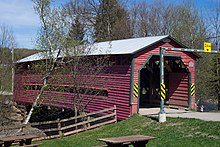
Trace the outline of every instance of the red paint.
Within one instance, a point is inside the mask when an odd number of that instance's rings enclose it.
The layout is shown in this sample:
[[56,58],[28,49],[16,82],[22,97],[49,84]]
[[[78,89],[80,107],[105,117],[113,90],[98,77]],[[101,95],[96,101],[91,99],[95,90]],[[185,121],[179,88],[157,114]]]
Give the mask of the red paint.
[[[130,92],[130,65],[114,65],[106,70],[110,70],[110,74],[105,74],[103,73],[97,76],[96,83],[87,83],[90,87],[94,87],[107,90],[108,92],[108,97],[100,96],[95,97],[90,95],[83,96],[86,98],[83,100],[84,105],[88,103],[88,101],[93,100],[89,104],[86,109],[87,112],[91,112],[111,107],[115,105],[117,106],[117,113],[118,119],[124,119],[128,117],[131,113],[129,104]],[[19,103],[32,103],[34,99],[38,95],[39,90],[25,90],[24,85],[42,85],[42,78],[40,75],[32,74],[26,74],[26,72],[16,73],[15,80],[16,80],[15,89],[15,100]],[[64,107],[69,109],[73,109],[74,97],[76,96],[72,93],[64,92],[51,91],[53,92],[48,91],[44,91],[41,102],[43,105],[47,105],[59,107]],[[58,86],[71,86],[71,75],[61,75],[56,77],[53,79],[49,79],[49,85]],[[89,78],[89,75],[86,75],[85,78]]]
[[[117,108],[117,117],[120,119],[124,119],[133,114],[138,112],[138,99],[133,97],[132,105],[129,104],[130,94],[131,59],[131,55],[114,55],[110,56],[114,59],[120,58],[120,60],[126,58],[130,60],[130,61],[124,63],[129,63],[129,65],[114,65],[105,70],[109,71],[109,74],[105,73],[100,74],[97,78],[96,83],[87,83],[89,87],[103,88],[108,91],[108,97],[98,96],[94,98],[90,95],[87,95],[83,101],[84,105],[91,99],[93,99],[90,103],[86,109],[86,111],[90,112],[111,107],[116,104]],[[28,70],[21,71],[17,71],[15,77],[15,85],[14,98],[16,102],[23,103],[32,103],[36,96],[39,91],[37,90],[25,90],[23,85],[41,85],[43,82],[41,75],[35,74]],[[188,93],[182,92],[187,90],[187,86],[188,80],[184,74],[183,78],[182,75],[173,73],[174,74],[170,74],[170,81],[169,86],[171,87],[170,91],[170,104],[187,107],[188,105]],[[148,58],[153,54],[159,54],[160,46],[166,47],[179,48],[183,47],[173,41],[169,42],[170,43],[159,42],[149,47],[138,52],[134,56],[134,71],[133,75],[134,83],[138,83],[138,79],[139,77],[138,73],[141,67]],[[74,97],[76,96],[72,93],[52,91],[54,92],[45,91],[42,97],[42,101],[41,101],[43,105],[49,105],[59,107],[64,107],[69,109],[73,109]],[[168,50],[165,54],[171,54],[180,55],[182,60],[191,73],[191,79],[193,84],[195,81],[195,67],[189,67],[189,62],[193,62],[195,65],[195,59],[197,58],[193,53],[174,51]],[[71,75],[59,75],[54,78],[49,80],[49,85],[60,86],[71,86]],[[195,103],[195,97],[192,97],[192,107]],[[89,78],[91,75],[85,75],[80,78]]]
[[186,73],[170,73],[169,76],[169,104],[172,105],[184,107],[188,107],[188,74]]
[[[152,46],[147,49],[141,51],[135,54],[135,61],[134,66],[135,64],[134,71],[134,83],[138,82],[138,73],[141,67],[150,56],[154,54],[160,54],[160,47],[177,48],[182,48],[182,46],[173,41],[172,41],[168,43],[160,42]],[[194,83],[195,79],[195,68],[193,67],[194,68],[189,67],[189,61],[193,62],[195,65],[195,61],[198,57],[191,53],[187,52],[183,52],[177,51],[168,50],[167,49],[166,54],[173,54],[181,56],[181,58],[186,67],[188,68],[191,73],[191,82]],[[187,99],[184,99],[184,102],[180,101],[178,101],[178,99],[175,100],[171,98],[171,103],[175,104],[176,105],[183,105],[184,107],[188,107],[188,89],[186,88],[187,95]],[[195,101],[195,97],[196,96],[192,97],[192,107],[194,110]],[[180,88],[183,86],[181,85],[180,84],[178,88]],[[185,94],[182,94],[183,97],[185,97]],[[181,102],[180,103],[180,104],[177,103]],[[188,81],[187,82],[188,84]]]

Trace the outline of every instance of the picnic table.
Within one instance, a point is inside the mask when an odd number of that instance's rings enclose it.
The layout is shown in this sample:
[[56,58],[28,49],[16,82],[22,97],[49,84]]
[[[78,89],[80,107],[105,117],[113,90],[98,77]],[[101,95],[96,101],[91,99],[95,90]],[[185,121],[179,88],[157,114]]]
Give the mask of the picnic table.
[[23,146],[24,144],[26,145],[30,145],[32,141],[33,138],[38,138],[38,136],[36,135],[19,135],[17,136],[8,136],[0,138],[0,142],[2,142],[3,144],[0,143],[0,147],[2,147],[2,145],[4,145],[3,147],[9,147],[15,142],[19,142],[19,146]]
[[96,140],[105,142],[108,146],[109,147],[128,147],[129,145],[133,145],[135,147],[145,147],[149,140],[156,139],[156,137],[141,135],[133,135],[129,136],[125,136],[109,138],[101,138]]

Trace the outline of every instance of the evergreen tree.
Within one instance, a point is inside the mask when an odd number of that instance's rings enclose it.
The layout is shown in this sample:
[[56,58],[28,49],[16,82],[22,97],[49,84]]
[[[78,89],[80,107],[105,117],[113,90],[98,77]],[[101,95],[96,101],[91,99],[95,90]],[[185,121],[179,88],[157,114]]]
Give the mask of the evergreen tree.
[[126,9],[120,5],[119,1],[117,0],[101,0],[101,1],[98,7],[98,11],[96,16],[95,17],[95,23],[94,28],[95,32],[94,33],[94,37],[97,42],[111,40],[123,39],[132,37],[131,36],[130,25],[129,19],[129,15]]
[[72,24],[71,29],[69,32],[68,42],[75,42],[75,44],[82,44],[86,41],[84,39],[85,31],[84,33],[84,28],[78,17],[77,16]]
[[68,2],[65,7],[69,18],[72,23],[71,22],[71,27],[69,31],[68,42],[70,46],[73,45],[77,45],[85,43],[84,37],[85,35],[85,23],[87,22],[84,22],[85,18],[84,13],[84,1],[80,0],[76,0],[72,1]]

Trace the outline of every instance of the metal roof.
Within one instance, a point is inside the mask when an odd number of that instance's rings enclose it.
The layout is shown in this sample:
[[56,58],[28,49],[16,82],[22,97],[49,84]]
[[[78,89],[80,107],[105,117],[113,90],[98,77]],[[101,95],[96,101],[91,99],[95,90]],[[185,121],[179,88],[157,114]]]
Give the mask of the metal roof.
[[[170,36],[166,35],[164,36],[156,36],[148,37],[136,38],[120,40],[109,41],[103,42],[95,43],[91,46],[90,47],[92,48],[92,52],[88,55],[101,55],[125,54],[131,54],[135,53],[144,48],[154,44]],[[49,57],[45,55],[45,52],[40,52],[38,53],[37,53],[17,61],[17,63],[33,61],[41,60]],[[59,57],[63,57],[65,55],[61,53]],[[56,53],[56,51],[54,54],[55,57]]]

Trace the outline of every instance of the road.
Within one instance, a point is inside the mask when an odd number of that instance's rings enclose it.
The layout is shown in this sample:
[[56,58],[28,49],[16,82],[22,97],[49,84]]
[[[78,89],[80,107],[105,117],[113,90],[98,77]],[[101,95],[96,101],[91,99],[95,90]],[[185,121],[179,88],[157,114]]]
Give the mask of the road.
[[[218,112],[198,112],[182,110],[173,109],[165,108],[166,116],[169,117],[175,117],[190,118],[194,118],[203,120],[208,121],[220,121],[220,113]],[[139,114],[146,116],[158,116],[159,110],[160,112],[159,108],[143,108],[142,110],[142,107],[139,111]]]

